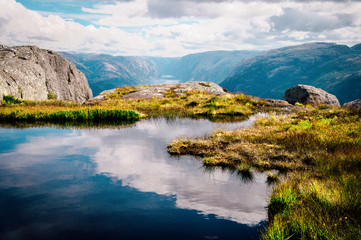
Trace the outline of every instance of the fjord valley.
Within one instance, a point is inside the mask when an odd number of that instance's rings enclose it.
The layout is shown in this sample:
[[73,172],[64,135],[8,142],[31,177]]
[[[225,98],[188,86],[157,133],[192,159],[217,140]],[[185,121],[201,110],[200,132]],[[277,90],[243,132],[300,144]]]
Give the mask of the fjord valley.
[[102,91],[111,89],[121,86],[134,86],[142,84],[148,84],[163,83],[168,81],[176,82],[199,81],[209,81],[218,83],[227,77],[230,72],[237,66],[242,59],[257,55],[260,51],[244,51],[217,51],[192,54],[177,58],[129,56],[116,56],[101,54],[82,54],[62,52],[61,54],[67,59],[72,62],[84,73],[88,80],[94,95],[98,95]]
[[303,84],[318,87],[335,95],[339,100],[341,104],[360,98],[361,94],[360,78],[361,74],[360,44],[350,47],[338,44],[318,42],[320,43],[309,43],[264,51],[218,51],[192,54],[177,58],[143,57],[116,56],[91,54],[60,53],[66,58],[74,63],[86,76],[94,95],[98,95],[102,91],[112,89],[119,86],[136,86],[141,84],[172,83],[192,81],[207,81],[216,83],[232,92],[238,92],[263,98],[282,99],[285,90],[298,84]]
[[[1,217],[0,237],[14,236],[19,239],[112,239],[122,236],[126,239],[259,239],[361,239],[361,196],[359,190],[361,183],[361,128],[360,77],[361,69],[359,44],[351,48],[342,45],[323,43],[310,43],[265,52],[247,51],[225,52],[210,52],[177,58],[135,57],[118,57],[107,55],[62,53],[70,62],[52,50],[42,50],[34,46],[20,47],[2,47],[0,56],[1,124],[0,172],[2,197],[1,202],[2,209],[10,218]],[[90,89],[101,94],[92,97]]]

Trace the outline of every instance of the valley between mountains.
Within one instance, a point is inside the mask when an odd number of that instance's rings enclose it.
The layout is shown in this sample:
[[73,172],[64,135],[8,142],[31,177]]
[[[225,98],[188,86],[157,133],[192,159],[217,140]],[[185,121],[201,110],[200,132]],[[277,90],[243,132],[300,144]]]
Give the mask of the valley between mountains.
[[298,84],[312,85],[337,96],[341,104],[361,98],[361,44],[350,47],[333,43],[324,43],[320,42],[287,47],[265,51],[218,51],[187,55],[177,58],[118,56],[91,54],[61,53],[64,57],[71,61],[84,73],[88,80],[94,96],[105,90],[112,89],[119,86],[134,86],[142,84],[171,83],[193,81],[207,81],[216,83],[232,92],[237,92],[264,98],[282,99],[285,90]]

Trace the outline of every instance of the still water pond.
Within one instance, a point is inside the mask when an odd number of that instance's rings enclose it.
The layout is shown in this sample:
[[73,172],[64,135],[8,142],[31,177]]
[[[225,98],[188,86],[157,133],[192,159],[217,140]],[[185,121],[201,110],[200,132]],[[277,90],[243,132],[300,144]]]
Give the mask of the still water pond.
[[266,222],[267,216],[265,207],[270,190],[266,183],[266,175],[254,173],[252,181],[245,181],[235,174],[217,169],[211,172],[203,168],[201,160],[189,156],[173,157],[168,154],[166,146],[175,138],[183,136],[193,137],[205,135],[218,127],[232,129],[239,127],[247,127],[254,119],[239,123],[225,124],[212,123],[206,120],[178,119],[174,120],[158,119],[146,119],[128,128],[114,129],[67,129],[45,128],[12,129],[0,128],[0,239],[175,239],[257,239]]

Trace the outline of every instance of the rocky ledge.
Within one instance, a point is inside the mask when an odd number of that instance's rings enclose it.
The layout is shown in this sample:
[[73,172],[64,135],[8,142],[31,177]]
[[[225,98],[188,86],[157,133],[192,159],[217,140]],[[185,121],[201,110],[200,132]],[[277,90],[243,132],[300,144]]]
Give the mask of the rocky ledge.
[[151,99],[152,97],[161,98],[165,97],[165,93],[171,90],[177,95],[182,96],[187,92],[192,91],[203,91],[209,94],[221,95],[227,93],[220,86],[212,82],[193,81],[195,82],[188,82],[177,84],[159,84],[148,86],[139,87],[138,91],[124,95],[122,99]]
[[8,47],[0,44],[0,100],[6,95],[11,95],[19,99],[36,100],[45,100],[49,98],[54,98],[60,100],[74,101],[80,103],[82,103],[92,97],[92,93],[85,76],[76,68],[74,64],[66,60],[58,53],[54,51],[41,49],[36,46],[30,46]]
[[[209,94],[220,95],[226,94],[222,87],[212,82],[195,81],[193,82],[188,82],[176,84],[158,84],[146,86],[141,86],[136,89],[136,91],[127,94],[122,97],[124,99],[142,99],[161,98],[165,97],[166,92],[173,91],[177,95],[181,96],[185,96],[186,92],[193,91],[203,91]],[[113,89],[104,91],[99,95],[86,102],[95,102],[104,101],[106,95],[113,93],[117,89]]]

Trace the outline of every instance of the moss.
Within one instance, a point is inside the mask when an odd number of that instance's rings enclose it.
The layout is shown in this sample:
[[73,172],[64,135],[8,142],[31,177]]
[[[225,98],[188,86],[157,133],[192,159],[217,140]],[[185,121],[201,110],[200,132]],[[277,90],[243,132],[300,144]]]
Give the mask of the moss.
[[47,99],[50,99],[48,100],[52,99],[56,99],[56,96],[51,92],[50,91],[47,95]]
[[199,83],[199,85],[207,87],[211,87],[212,86],[208,83],[204,83],[203,82]]

